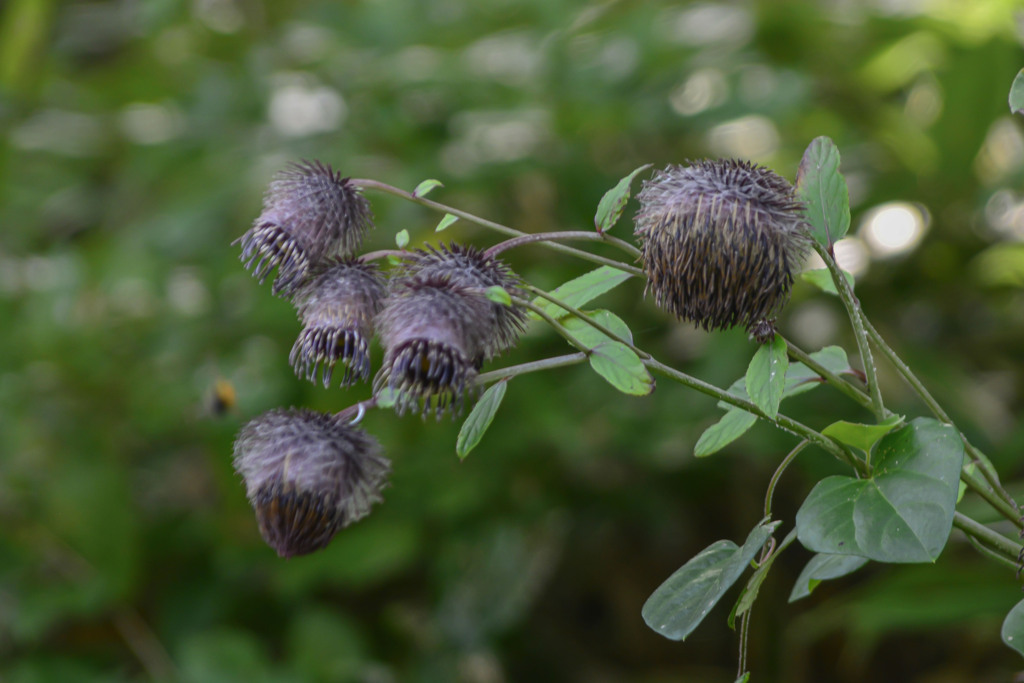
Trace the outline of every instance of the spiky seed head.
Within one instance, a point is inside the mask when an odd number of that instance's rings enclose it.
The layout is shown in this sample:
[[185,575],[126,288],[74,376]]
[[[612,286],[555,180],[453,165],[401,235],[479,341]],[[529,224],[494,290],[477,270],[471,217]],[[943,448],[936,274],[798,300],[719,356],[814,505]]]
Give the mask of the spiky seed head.
[[432,412],[438,420],[448,410],[460,414],[466,394],[475,390],[476,359],[482,357],[491,311],[488,299],[442,277],[425,277],[402,278],[394,283],[375,324],[386,353],[383,364],[374,381],[375,395],[387,388],[394,393],[396,411],[401,415],[410,410],[419,411],[424,418]]
[[[522,281],[504,262],[497,258],[488,256],[476,247],[453,243],[437,247],[431,246],[411,252],[402,266],[398,277],[446,278],[453,284],[472,289],[485,289],[499,285],[512,296],[520,298],[526,296],[521,288]],[[508,306],[488,300],[489,314],[485,332],[482,336],[481,360],[489,360],[515,346],[525,326],[526,312],[519,306]]]
[[670,166],[646,182],[638,196],[640,208],[635,217],[635,235],[640,239],[644,269],[657,304],[680,319],[694,322],[707,330],[727,328],[739,324],[757,332],[759,323],[769,319],[787,302],[794,277],[810,246],[803,210],[790,183],[767,168],[739,160],[701,160],[686,166]]
[[362,263],[355,259],[337,260],[300,288],[294,296],[300,318],[304,327],[292,348],[289,360],[298,375],[315,382],[318,368],[325,388],[329,385],[334,367],[339,361],[344,369],[341,381],[343,387],[368,378],[370,370],[369,342],[373,334],[373,320],[380,311],[386,291],[384,279],[375,265]]
[[283,558],[302,555],[324,548],[339,530],[367,515],[372,505],[382,500],[380,493],[387,483],[391,463],[381,455],[378,443],[363,431],[333,416],[304,409],[274,409],[251,421],[240,430],[234,445],[234,467],[244,480],[248,498],[255,510],[262,538]]
[[263,210],[250,229],[240,239],[242,251],[241,260],[262,283],[274,268],[278,268],[273,287],[274,294],[289,295],[302,284],[316,266],[330,256],[351,256],[357,251],[367,230],[372,226],[372,213],[368,202],[356,186],[325,163],[304,161],[281,171],[270,184],[263,201]]

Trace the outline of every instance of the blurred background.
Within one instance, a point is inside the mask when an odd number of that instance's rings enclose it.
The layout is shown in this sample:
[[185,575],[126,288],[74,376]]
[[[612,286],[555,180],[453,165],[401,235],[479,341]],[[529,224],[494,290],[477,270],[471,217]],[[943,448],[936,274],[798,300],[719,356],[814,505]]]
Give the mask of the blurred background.
[[[67,681],[641,682],[734,680],[737,637],[724,623],[735,595],[731,592],[686,643],[672,643],[646,628],[639,613],[645,599],[670,573],[715,539],[742,540],[759,519],[766,482],[795,439],[760,425],[712,459],[693,458],[695,439],[720,415],[713,400],[661,381],[650,398],[626,398],[583,366],[517,378],[483,443],[461,464],[453,452],[459,421],[432,423],[375,410],[364,422],[395,463],[386,501],[320,553],[284,562],[264,544],[230,461],[233,436],[242,423],[273,407],[295,405],[333,412],[369,395],[366,387],[327,390],[295,378],[286,358],[299,328],[294,310],[245,273],[231,244],[255,219],[267,181],[290,161],[317,157],[347,174],[411,188],[427,177],[445,182],[431,197],[529,232],[588,228],[602,193],[636,166],[719,156],[752,159],[792,179],[804,147],[817,135],[831,135],[842,152],[853,212],[851,235],[838,249],[870,317],[1010,482],[1022,474],[1024,379],[1024,122],[1008,115],[1007,89],[1024,60],[1024,17],[1019,0],[878,0],[582,3],[563,0],[92,0],[5,0],[0,10],[0,674],[3,683]],[[936,566],[868,567],[790,606],[786,598],[809,553],[794,546],[775,564],[753,613],[750,657],[756,681],[1007,681],[1023,663],[999,642],[999,623],[1022,593],[1010,572],[990,564],[955,536]],[[741,331],[707,334],[669,320],[632,280],[596,302],[626,317],[643,347],[692,374],[725,387],[743,373],[754,348]],[[780,328],[809,352],[831,343],[854,348],[839,302],[799,282]],[[404,228],[416,245],[430,239],[440,215],[385,195],[369,194],[379,226],[365,247],[387,248]],[[593,267],[532,245],[507,254],[513,268],[534,284],[550,288]],[[808,450],[782,480],[774,508],[787,527],[816,478],[838,470],[824,453]],[[815,427],[870,417],[831,389],[788,401],[786,413]],[[497,367],[566,352],[560,338],[537,325]],[[883,363],[882,380],[891,407],[911,417],[927,413]],[[501,238],[459,221],[443,237],[487,245]],[[630,237],[632,202],[616,234]]]

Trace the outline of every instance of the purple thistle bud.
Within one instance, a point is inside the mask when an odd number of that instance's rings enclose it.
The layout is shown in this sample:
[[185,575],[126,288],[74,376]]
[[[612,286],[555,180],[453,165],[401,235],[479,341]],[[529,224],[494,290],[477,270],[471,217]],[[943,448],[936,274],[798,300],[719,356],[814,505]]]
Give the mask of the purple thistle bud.
[[799,269],[810,245],[803,209],[788,181],[766,168],[738,159],[694,162],[690,167],[671,166],[655,174],[638,195],[641,207],[635,217],[635,231],[641,243],[643,266],[657,304],[680,319],[691,321],[708,330],[722,329],[741,324],[763,337],[773,316],[787,302],[795,273]]
[[291,351],[289,360],[297,375],[316,382],[317,369],[321,369],[322,380],[325,387],[329,386],[335,364],[340,361],[344,368],[341,384],[345,386],[368,378],[370,370],[369,341],[373,333],[373,320],[380,310],[386,290],[384,281],[376,266],[349,259],[337,261],[299,289],[295,296],[299,316],[304,326]]
[[254,506],[262,538],[283,558],[311,553],[325,547],[339,530],[367,515],[372,505],[382,500],[380,492],[387,484],[390,462],[379,454],[379,444],[363,431],[331,415],[295,408],[272,410],[246,424],[239,433],[234,444],[234,467],[243,476],[249,501]]
[[[499,285],[512,296],[521,298],[526,296],[520,287],[522,281],[503,261],[486,255],[483,251],[474,247],[454,243],[436,248],[432,246],[410,253],[402,267],[399,277],[446,278],[453,284],[472,289],[485,289]],[[500,303],[488,300],[489,314],[482,335],[479,360],[489,360],[515,345],[525,326],[526,312],[518,306],[506,306]]]
[[329,166],[318,161],[302,161],[279,173],[271,183],[264,197],[263,210],[250,229],[239,240],[242,248],[241,259],[262,284],[276,266],[278,270],[273,286],[273,293],[288,295],[304,282],[311,270],[327,258],[338,255],[345,257],[353,255],[359,247],[365,233],[372,225],[372,215],[369,204],[356,187]]
[[459,414],[466,393],[475,389],[476,359],[481,357],[491,313],[488,299],[444,278],[434,276],[403,278],[392,282],[392,289],[375,324],[386,352],[383,365],[374,382],[374,393],[378,394],[387,387],[395,393],[395,409],[400,415],[410,409],[419,410],[424,417],[432,411],[438,420],[447,409]]

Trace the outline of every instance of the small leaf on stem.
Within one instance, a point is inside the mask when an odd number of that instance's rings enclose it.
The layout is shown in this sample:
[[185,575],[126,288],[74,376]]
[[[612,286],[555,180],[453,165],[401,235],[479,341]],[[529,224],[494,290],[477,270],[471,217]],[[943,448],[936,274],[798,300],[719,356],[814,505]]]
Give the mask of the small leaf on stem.
[[1009,94],[1009,106],[1012,113],[1019,114],[1024,114],[1024,69],[1021,69],[1018,73],[1013,82]]
[[410,236],[408,230],[403,229],[395,235],[395,243],[399,249],[404,249],[408,245],[410,240]]
[[800,163],[796,179],[796,194],[805,205],[807,218],[814,239],[827,248],[843,237],[849,229],[850,223],[849,199],[846,182],[840,171],[840,154],[832,140],[824,135],[814,139],[807,148]]
[[904,418],[894,414],[881,423],[872,425],[866,424],[853,423],[842,420],[833,423],[822,429],[822,434],[833,438],[842,443],[868,453],[877,441],[897,427],[902,424]]
[[[802,280],[811,284],[826,293],[838,296],[838,293],[831,275],[828,269],[816,269],[805,271],[800,274]],[[854,275],[846,271],[842,271],[852,290],[855,283]]]
[[512,300],[510,295],[504,288],[499,285],[490,286],[486,291],[486,295],[489,300],[506,306],[512,306]]
[[411,194],[415,197],[424,197],[434,189],[438,187],[443,187],[443,183],[441,181],[434,179],[427,179],[418,184]]
[[450,213],[446,213],[437,226],[434,232],[442,232],[453,224],[458,220],[458,217]]
[[456,443],[456,453],[460,460],[464,460],[469,453],[478,445],[491,423],[502,402],[507,386],[507,380],[500,380],[487,389],[473,408],[460,429]]
[[749,365],[745,378],[746,391],[752,401],[771,418],[776,418],[785,387],[788,365],[787,344],[781,335],[776,335],[771,343],[760,345]]
[[[631,277],[629,273],[607,266],[602,266],[585,274],[564,283],[549,293],[554,297],[576,308],[581,307],[595,298],[614,288]],[[536,297],[532,303],[537,306],[556,319],[569,315],[567,311],[558,305],[540,297]],[[534,318],[539,317],[531,313]]]
[[694,448],[694,457],[705,457],[717,452],[744,434],[757,420],[757,416],[738,408],[732,408],[717,422],[706,429],[699,438]]
[[808,596],[822,581],[839,578],[852,573],[868,563],[868,559],[852,555],[843,555],[820,553],[814,556],[805,566],[795,583],[788,600],[791,603]]
[[615,388],[624,393],[637,396],[644,396],[654,392],[655,382],[638,356],[627,345],[614,341],[606,341],[594,347],[589,357],[590,366]]
[[618,182],[614,187],[607,191],[599,202],[594,221],[595,229],[601,233],[608,231],[617,223],[631,194],[631,184],[637,174],[651,166],[651,164],[646,164],[637,168]]

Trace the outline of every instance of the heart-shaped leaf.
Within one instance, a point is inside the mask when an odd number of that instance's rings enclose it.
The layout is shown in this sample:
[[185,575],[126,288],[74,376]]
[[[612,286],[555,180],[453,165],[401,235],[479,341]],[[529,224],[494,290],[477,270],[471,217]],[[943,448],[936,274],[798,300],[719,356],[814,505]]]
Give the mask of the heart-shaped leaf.
[[797,513],[796,524],[800,542],[810,550],[825,553],[856,555],[881,562],[933,562],[942,551],[950,533],[964,453],[960,436],[954,428],[931,419],[920,418],[884,436],[874,448],[874,472],[870,478],[862,479],[840,476],[827,477],[816,485]]
[[623,178],[612,188],[605,193],[599,203],[594,220],[595,227],[598,232],[604,232],[610,230],[618,221],[631,194],[631,184],[637,174],[651,166],[651,164],[646,164],[637,168]]
[[832,140],[824,135],[813,140],[807,148],[800,163],[796,180],[796,193],[806,208],[806,215],[814,239],[824,246],[829,247],[845,235],[850,225],[849,197],[846,182],[840,171],[840,154]]
[[720,540],[707,547],[674,573],[654,591],[642,609],[642,616],[649,627],[660,634],[673,640],[683,640],[691,633],[741,575],[780,522],[763,522],[752,530],[741,548],[731,541]]

